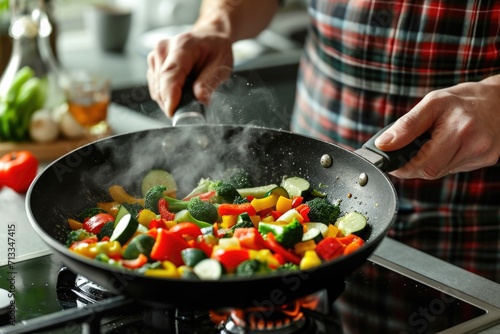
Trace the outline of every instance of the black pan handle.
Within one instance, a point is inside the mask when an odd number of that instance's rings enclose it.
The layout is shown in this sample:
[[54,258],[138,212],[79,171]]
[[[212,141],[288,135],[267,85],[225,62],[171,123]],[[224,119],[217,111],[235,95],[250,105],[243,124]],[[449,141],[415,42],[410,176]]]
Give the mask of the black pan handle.
[[182,91],[181,99],[172,119],[172,126],[185,125],[199,125],[206,124],[205,116],[205,112],[203,104],[196,100],[194,95],[193,88],[194,78],[190,76],[186,79]]
[[391,123],[378,132],[363,145],[361,149],[354,151],[358,154],[369,160],[379,168],[386,173],[398,169],[406,164],[420,149],[431,137],[430,132],[425,132],[408,145],[400,149],[392,151],[383,151],[377,148],[374,141],[394,123]]

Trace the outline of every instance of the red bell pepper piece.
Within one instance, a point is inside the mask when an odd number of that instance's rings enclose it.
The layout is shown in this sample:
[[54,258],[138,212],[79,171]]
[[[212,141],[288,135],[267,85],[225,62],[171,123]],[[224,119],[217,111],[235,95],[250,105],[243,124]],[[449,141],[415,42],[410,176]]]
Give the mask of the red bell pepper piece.
[[212,257],[220,262],[228,272],[234,272],[237,266],[244,261],[249,259],[249,254],[248,250],[244,249],[220,249],[216,250]]
[[187,240],[190,239],[196,239],[199,235],[203,235],[201,230],[196,224],[189,222],[180,222],[169,229],[170,232],[177,234],[177,235],[182,237]]
[[310,221],[308,216],[309,210],[310,212],[310,207],[306,204],[300,204],[295,208],[303,218],[304,219],[303,222],[308,222]]
[[98,237],[96,236],[92,236],[85,239],[78,241],[74,242],[70,245],[69,249],[74,249],[80,245],[86,243],[84,244],[88,244],[97,243],[98,241]]
[[112,222],[116,219],[113,216],[107,213],[99,213],[87,219],[83,224],[83,227],[86,231],[94,234],[98,234],[106,223],[111,222]]
[[339,242],[345,246],[346,246],[351,243],[357,238],[360,238],[354,234],[349,234],[349,235],[341,237],[336,237],[336,238]]
[[216,244],[216,241],[208,235],[201,235],[196,238],[196,242],[194,246],[195,247],[202,250],[207,256],[207,257],[211,257],[214,245]]
[[343,254],[346,255],[350,254],[357,250],[358,249],[364,244],[364,240],[361,238],[358,237],[354,238],[352,242],[347,245],[346,246],[344,249]]
[[303,197],[301,196],[294,196],[292,199],[292,208],[295,208],[302,204],[303,200]]
[[162,228],[167,229],[167,226],[164,219],[153,219],[149,224],[149,229],[158,228]]
[[148,257],[145,255],[141,253],[140,253],[138,257],[136,259],[126,260],[124,259],[119,262],[125,267],[131,269],[136,269],[140,268],[148,262]]
[[233,204],[229,203],[223,203],[218,206],[219,215],[221,216],[226,215],[239,215],[243,213],[247,213],[251,216],[257,215],[256,214],[255,208],[250,204],[252,203]]
[[241,246],[245,248],[257,250],[267,248],[266,242],[256,228],[236,228],[234,232],[233,237],[237,238]]
[[155,243],[151,251],[150,256],[153,260],[162,261],[167,260],[173,263],[177,266],[183,265],[183,261],[181,257],[181,250],[190,247],[186,240],[176,234],[161,228],[157,230],[157,235]]
[[173,221],[175,218],[175,214],[169,211],[169,206],[168,201],[164,198],[160,198],[159,202],[158,203],[158,207],[160,215],[161,218],[167,221]]
[[275,253],[280,254],[287,261],[299,265],[300,263],[301,258],[297,255],[288,250],[276,241],[274,234],[270,231],[266,236],[266,242],[269,249]]
[[272,211],[270,212],[272,213],[270,213],[274,220],[277,221],[282,214],[281,212],[274,210]]
[[315,250],[319,257],[325,260],[330,260],[338,256],[342,255],[345,247],[337,238],[327,237],[319,242],[316,247]]

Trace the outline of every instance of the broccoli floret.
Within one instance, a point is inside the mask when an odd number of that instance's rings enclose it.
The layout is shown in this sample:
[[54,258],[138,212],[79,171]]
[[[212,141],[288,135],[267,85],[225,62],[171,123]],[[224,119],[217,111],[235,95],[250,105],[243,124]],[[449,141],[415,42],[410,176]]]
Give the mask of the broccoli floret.
[[212,224],[217,221],[218,216],[218,212],[216,207],[212,203],[201,200],[199,197],[192,197],[188,203],[187,209],[192,216],[196,219]]
[[114,230],[114,222],[110,221],[111,222],[108,222],[103,226],[101,230],[98,234],[98,239],[100,240],[106,236],[110,238]]
[[252,176],[248,172],[241,168],[229,168],[223,173],[222,180],[232,185],[237,189],[244,188],[249,188],[254,186]]
[[197,185],[197,186],[185,197],[189,199],[197,195],[208,192],[209,191],[209,187],[212,182],[210,179],[206,178],[201,178]]
[[269,270],[266,264],[255,259],[250,259],[244,261],[237,266],[235,273],[238,276],[243,276],[247,277],[252,276],[256,274],[269,272]]
[[236,188],[231,184],[220,180],[212,182],[209,186],[209,191],[215,191],[215,196],[211,198],[211,201],[217,203],[232,203],[236,197],[240,195]]
[[90,237],[94,236],[94,234],[89,232],[82,228],[83,229],[80,229],[74,230],[69,233],[67,238],[66,245],[68,247],[70,247],[74,242],[81,241]]
[[247,203],[249,202],[247,198],[243,197],[240,195],[239,195],[233,200],[233,204],[240,204]]
[[78,213],[77,219],[79,222],[83,222],[86,218],[90,218],[100,213],[105,213],[107,212],[103,209],[96,207],[91,207],[93,208],[88,208],[84,210],[79,214]]
[[157,214],[159,214],[158,204],[161,198],[166,199],[168,203],[168,207],[169,211],[174,212],[178,212],[187,208],[189,201],[181,200],[165,196],[164,192],[166,191],[166,186],[158,185],[153,187],[146,193],[145,198],[145,208],[150,210]]
[[280,244],[286,248],[293,248],[294,245],[302,240],[303,232],[303,227],[301,223],[295,218],[293,221],[286,225],[280,225],[271,223],[259,222],[258,230],[261,234],[266,235],[270,232],[273,233],[276,239]]
[[164,197],[164,192],[166,191],[166,187],[162,185],[156,185],[149,189],[145,196],[145,208],[152,211],[157,214],[159,214],[158,203],[160,199]]
[[319,198],[319,197],[308,201],[305,203],[309,206],[310,210],[308,214],[309,220],[312,222],[320,222],[327,225],[331,223],[333,224],[337,219],[340,213],[340,209],[338,205],[334,205],[325,198]]
[[236,223],[231,229],[234,234],[234,230],[238,228],[253,228],[255,227],[248,214],[249,213],[243,213],[238,216]]
[[299,266],[293,263],[289,262],[286,263],[280,266],[275,270],[280,271],[285,271],[283,272],[294,271],[299,270]]
[[212,224],[197,219],[192,216],[187,209],[183,210],[182,210],[175,214],[175,218],[174,220],[178,222],[191,222],[195,224],[202,229],[208,227],[212,227]]

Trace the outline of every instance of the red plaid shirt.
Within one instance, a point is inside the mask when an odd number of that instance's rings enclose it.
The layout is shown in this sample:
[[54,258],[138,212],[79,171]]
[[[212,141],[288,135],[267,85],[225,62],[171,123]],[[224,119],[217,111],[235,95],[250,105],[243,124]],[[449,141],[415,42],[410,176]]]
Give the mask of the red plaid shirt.
[[[381,128],[407,112],[428,92],[466,81],[477,81],[500,72],[500,2],[475,0],[462,1],[446,0],[439,1],[311,0],[309,6],[311,24],[300,69],[296,103],[292,123],[292,131],[329,140],[352,149],[358,148]],[[435,181],[415,180],[393,180],[400,199],[400,210],[397,221],[390,232],[390,236],[466,269],[500,282],[500,167],[490,167],[467,173],[458,173]]]

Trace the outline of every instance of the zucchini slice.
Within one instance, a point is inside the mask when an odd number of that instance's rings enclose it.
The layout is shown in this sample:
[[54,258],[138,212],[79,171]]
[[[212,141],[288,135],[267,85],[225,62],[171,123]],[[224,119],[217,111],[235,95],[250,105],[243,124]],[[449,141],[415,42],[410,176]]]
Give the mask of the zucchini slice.
[[123,205],[120,205],[116,215],[115,218],[115,223],[114,225],[115,229],[118,224],[118,222],[126,215],[131,213],[126,209],[127,208]]
[[308,230],[312,228],[315,228],[319,229],[323,237],[326,237],[328,233],[328,225],[322,223],[316,222],[307,222],[309,223],[304,223]]
[[144,197],[150,188],[157,185],[162,185],[166,187],[166,193],[171,197],[176,197],[170,194],[177,192],[177,186],[176,182],[174,178],[170,173],[165,170],[161,169],[153,169],[148,172],[143,178],[141,182],[141,192]]
[[291,199],[292,198],[296,196],[307,196],[310,191],[311,186],[310,185],[309,181],[303,178],[294,176],[295,177],[287,177],[283,178],[281,183],[280,186],[284,188],[288,193]]
[[248,196],[252,196],[254,198],[261,198],[265,197],[268,192],[277,187],[279,187],[275,184],[271,184],[267,185],[255,187],[237,189],[238,193],[239,191],[240,196],[244,198]]
[[280,196],[282,196],[286,198],[290,198],[290,197],[286,189],[282,187],[278,186],[277,186],[266,193],[265,197],[269,196],[272,194],[276,194]]
[[311,227],[303,234],[302,239],[303,243],[305,241],[313,240],[317,243],[323,239],[323,234],[322,234],[320,229],[316,227]]
[[139,234],[131,239],[127,247],[123,253],[123,259],[135,259],[140,255],[138,254],[143,254],[149,257],[152,249],[155,242],[155,239],[151,236],[147,234]]
[[219,261],[210,258],[206,258],[198,262],[193,268],[193,272],[201,279],[212,280],[216,280],[220,279],[223,273],[223,269],[222,265]]
[[126,214],[120,219],[116,225],[114,230],[110,238],[111,241],[118,241],[123,246],[135,233],[139,224],[137,220],[130,215],[132,214]]
[[335,222],[335,226],[346,236],[350,234],[356,233],[361,231],[365,228],[367,224],[367,220],[365,216],[355,211],[352,211],[341,217]]

